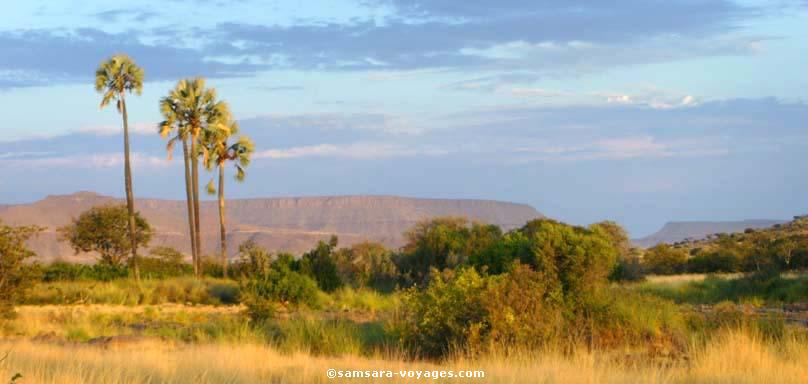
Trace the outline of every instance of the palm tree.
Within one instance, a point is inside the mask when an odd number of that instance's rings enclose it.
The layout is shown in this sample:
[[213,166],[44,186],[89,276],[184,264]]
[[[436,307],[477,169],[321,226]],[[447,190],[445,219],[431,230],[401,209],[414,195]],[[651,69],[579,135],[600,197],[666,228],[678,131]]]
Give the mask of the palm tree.
[[242,136],[233,144],[228,145],[228,139],[238,133],[238,125],[234,122],[230,122],[228,130],[207,131],[203,141],[206,145],[208,154],[205,158],[205,167],[211,171],[214,167],[218,169],[218,188],[214,187],[213,179],[209,182],[207,187],[208,193],[213,194],[218,191],[218,202],[220,233],[220,254],[222,265],[223,275],[226,279],[228,275],[228,266],[226,240],[224,186],[224,168],[227,161],[232,161],[236,169],[235,179],[240,182],[244,180],[246,175],[245,169],[249,164],[251,156],[254,151],[254,144],[249,137]]
[[[190,197],[193,215],[189,215],[189,220],[193,219],[192,244],[196,246],[195,269],[197,276],[201,275],[201,257],[202,247],[200,231],[199,186],[199,156],[207,157],[207,148],[200,142],[203,132],[210,131],[228,130],[227,124],[231,119],[229,108],[223,101],[217,101],[215,89],[205,87],[205,80],[201,78],[179,80],[176,86],[161,103],[161,111],[166,119],[165,124],[161,124],[161,134],[167,136],[172,126],[177,128],[179,138],[186,137],[190,143],[190,148],[186,156],[190,163]],[[186,180],[186,189],[189,186]]]
[[128,120],[125,98],[125,94],[133,92],[139,96],[142,92],[144,72],[134,61],[126,55],[118,54],[101,63],[95,74],[95,90],[102,94],[101,108],[105,107],[115,99],[118,112],[122,114],[124,137],[124,154],[125,186],[128,214],[128,225],[131,249],[132,264],[136,280],[140,281],[140,276],[137,255],[137,247],[134,200],[131,171]]
[[175,135],[169,139],[167,145],[168,159],[172,158],[173,148],[177,141],[181,141],[183,149],[184,170],[189,234],[191,241],[192,262],[195,276],[199,273],[198,268],[199,264],[197,261],[199,256],[195,234],[195,211],[193,203],[192,185],[190,165],[189,138],[190,134],[188,125],[183,121],[179,120],[183,113],[180,109],[176,90],[172,90],[170,95],[161,99],[160,104],[161,113],[166,119],[159,124],[159,132],[162,137],[165,138],[172,134],[172,131],[177,131]]

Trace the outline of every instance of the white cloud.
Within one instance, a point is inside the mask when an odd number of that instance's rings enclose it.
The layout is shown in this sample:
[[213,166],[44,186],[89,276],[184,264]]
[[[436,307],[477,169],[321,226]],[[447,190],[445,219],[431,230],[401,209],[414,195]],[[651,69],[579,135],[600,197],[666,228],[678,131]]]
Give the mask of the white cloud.
[[521,162],[528,161],[572,161],[613,160],[655,158],[665,158],[727,155],[729,151],[724,140],[715,138],[661,141],[649,136],[630,136],[602,139],[582,144],[566,145],[557,145],[535,144],[516,148],[516,160]]
[[510,93],[515,96],[524,97],[568,97],[576,95],[571,92],[563,91],[551,90],[543,88],[527,87],[518,87],[510,90]]
[[[101,125],[83,126],[76,130],[76,132],[100,135],[107,135],[122,134],[123,130],[122,125],[119,124],[115,125],[110,125]],[[157,127],[157,123],[151,122],[137,122],[129,125],[129,129],[130,133],[139,134],[157,134],[158,130]]]
[[449,151],[443,149],[410,147],[392,143],[378,142],[358,142],[345,145],[323,144],[316,145],[295,147],[283,149],[273,149],[257,152],[253,158],[287,159],[311,157],[332,157],[362,159],[419,156],[421,155],[430,156],[447,154]]
[[692,107],[698,105],[699,103],[695,96],[687,94],[685,95],[676,95],[672,92],[654,88],[650,88],[632,93],[608,92],[596,92],[591,94],[601,98],[606,101],[607,104],[613,104],[645,106],[655,109],[670,109],[686,107]]
[[[0,156],[0,164],[7,166],[22,166],[30,168],[57,168],[61,167],[78,168],[90,168],[88,169],[123,167],[124,161],[124,157],[122,153],[102,153],[100,154],[90,154],[59,156],[54,156],[27,158],[23,156],[7,157]],[[152,156],[140,153],[131,153],[130,158],[133,168],[158,168],[170,166],[172,162],[163,157]]]

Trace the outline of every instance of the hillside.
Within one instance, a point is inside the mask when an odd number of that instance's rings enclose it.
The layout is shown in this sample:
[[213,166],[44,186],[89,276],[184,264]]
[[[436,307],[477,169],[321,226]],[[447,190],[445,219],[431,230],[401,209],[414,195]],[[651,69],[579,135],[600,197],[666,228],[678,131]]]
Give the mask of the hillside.
[[[309,249],[319,240],[328,238],[332,234],[339,236],[340,244],[345,245],[367,240],[375,240],[395,248],[403,244],[403,232],[419,220],[437,216],[464,216],[472,219],[499,225],[506,229],[520,226],[529,220],[543,216],[530,205],[484,200],[450,199],[428,199],[391,196],[349,196],[233,199],[227,202],[228,239],[232,255],[240,242],[251,239],[273,251],[289,251],[297,254]],[[90,192],[79,192],[69,195],[51,196],[30,204],[0,206],[0,220],[11,225],[39,225],[47,229],[29,244],[43,262],[61,259],[76,261],[90,261],[94,256],[87,254],[75,255],[66,243],[59,241],[55,229],[66,224],[74,217],[93,206],[122,202],[115,198]],[[187,253],[190,252],[185,201],[153,199],[137,199],[137,208],[154,227],[156,234],[151,246],[168,245]],[[205,201],[201,203],[204,253],[213,254],[218,250],[218,219],[215,201]]]
[[758,229],[771,227],[777,224],[781,224],[787,222],[780,220],[745,220],[741,221],[698,221],[676,222],[668,222],[657,232],[646,237],[632,240],[636,245],[643,247],[650,247],[660,243],[674,243],[688,239],[693,240],[700,240],[711,234],[722,233],[735,233],[742,232],[748,228]]

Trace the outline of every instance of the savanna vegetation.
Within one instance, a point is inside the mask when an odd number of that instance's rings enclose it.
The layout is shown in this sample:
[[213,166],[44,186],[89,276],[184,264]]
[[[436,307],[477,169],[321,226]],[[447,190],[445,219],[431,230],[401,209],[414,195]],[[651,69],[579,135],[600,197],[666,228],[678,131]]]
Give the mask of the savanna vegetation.
[[[128,127],[125,94],[140,92],[145,73],[127,56],[116,56],[103,63],[96,74],[96,89],[103,94],[102,107],[115,100],[124,125],[126,205],[91,208],[59,231],[75,251],[96,252],[96,264],[36,263],[25,242],[40,229],[0,225],[0,379],[19,382],[100,383],[176,382],[181,383],[326,382],[325,369],[483,369],[488,382],[801,382],[807,376],[808,330],[801,321],[783,313],[786,305],[799,307],[808,301],[808,279],[800,272],[808,266],[808,218],[802,217],[779,227],[643,249],[635,248],[620,225],[607,221],[583,227],[539,218],[511,230],[458,217],[440,217],[421,221],[405,233],[406,245],[392,250],[379,243],[365,242],[341,247],[337,237],[322,241],[301,255],[271,252],[251,240],[238,245],[238,257],[228,259],[224,168],[233,164],[237,181],[243,181],[255,144],[242,136],[226,102],[200,78],[182,80],[159,102],[164,121],[158,124],[170,157],[175,145],[182,144],[190,257],[168,247],[148,247],[154,230],[135,209],[128,152]],[[199,194],[199,165],[214,173],[207,190],[217,195],[220,232],[219,255],[211,258],[201,253]],[[699,279],[660,280],[659,276],[687,273],[736,273]],[[109,349],[135,350],[139,353],[109,353]]]

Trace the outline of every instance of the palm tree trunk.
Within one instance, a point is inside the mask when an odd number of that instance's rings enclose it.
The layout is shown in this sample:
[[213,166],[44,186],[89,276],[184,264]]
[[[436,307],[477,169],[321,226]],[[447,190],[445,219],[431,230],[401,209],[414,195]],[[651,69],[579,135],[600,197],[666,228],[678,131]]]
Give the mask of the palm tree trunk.
[[228,277],[228,264],[226,244],[225,214],[224,185],[224,164],[220,162],[219,166],[218,197],[220,230],[220,245],[221,259],[224,279]]
[[192,184],[190,172],[188,139],[187,137],[182,140],[183,144],[185,178],[186,190],[186,196],[189,231],[189,236],[191,240],[192,258],[192,262],[195,276],[199,274],[198,267],[198,263],[197,261],[199,256],[197,248],[195,233],[195,220],[194,222],[195,212],[193,203],[192,188]]
[[201,277],[202,273],[203,273],[201,260],[203,249],[200,236],[200,214],[199,191],[199,171],[198,156],[196,148],[197,146],[197,137],[193,136],[191,143],[191,153],[193,194],[194,208],[195,215],[194,216],[194,235],[196,240],[198,256],[197,259],[197,277]]
[[125,186],[128,214],[128,226],[131,244],[131,250],[132,264],[135,277],[138,282],[140,281],[140,274],[137,256],[137,247],[135,215],[130,158],[129,130],[128,129],[128,118],[124,94],[120,92],[120,100],[124,131],[125,180]]

